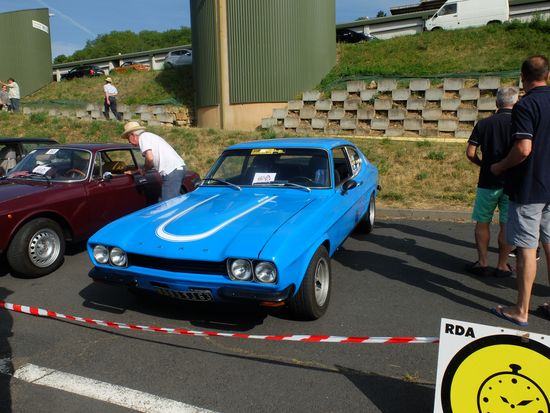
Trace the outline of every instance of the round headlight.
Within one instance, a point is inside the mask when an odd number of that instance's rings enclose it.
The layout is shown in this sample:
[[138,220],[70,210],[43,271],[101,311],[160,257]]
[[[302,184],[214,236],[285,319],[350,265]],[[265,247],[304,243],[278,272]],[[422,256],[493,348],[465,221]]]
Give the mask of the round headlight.
[[237,259],[230,263],[230,276],[235,279],[239,281],[246,281],[251,280],[252,276],[252,266],[250,261],[242,259]]
[[101,264],[104,264],[108,263],[109,259],[109,252],[107,248],[105,246],[101,245],[96,245],[93,249],[93,254],[94,258],[97,262]]
[[259,262],[255,267],[255,274],[258,281],[264,283],[274,283],[277,279],[277,271],[273,263],[267,262]]
[[114,266],[123,267],[127,265],[127,255],[122,249],[115,247],[111,249],[110,254],[110,260],[111,262]]

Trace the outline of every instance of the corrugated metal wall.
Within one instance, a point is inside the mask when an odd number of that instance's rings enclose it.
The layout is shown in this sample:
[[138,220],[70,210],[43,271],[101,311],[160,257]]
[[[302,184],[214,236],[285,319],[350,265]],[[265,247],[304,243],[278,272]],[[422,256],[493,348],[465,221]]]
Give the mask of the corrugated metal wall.
[[292,99],[299,93],[316,85],[325,76],[335,63],[336,52],[335,31],[335,0],[228,0],[229,61],[230,79],[230,103],[274,102]]
[[190,2],[192,26],[193,64],[193,75],[195,94],[195,103],[197,107],[215,106],[220,104],[219,91],[219,79],[217,61],[218,50],[216,38],[216,2],[213,0],[193,0]]
[[25,10],[0,14],[0,79],[5,81],[11,76],[19,84],[22,96],[28,95],[50,83],[52,79],[52,61],[49,14],[48,9],[43,8],[39,9]]

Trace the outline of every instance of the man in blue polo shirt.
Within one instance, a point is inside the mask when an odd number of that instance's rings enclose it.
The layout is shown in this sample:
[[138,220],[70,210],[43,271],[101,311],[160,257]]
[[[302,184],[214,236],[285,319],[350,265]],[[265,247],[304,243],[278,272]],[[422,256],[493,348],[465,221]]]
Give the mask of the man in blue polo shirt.
[[[492,165],[491,170],[496,176],[505,172],[505,193],[509,195],[510,200],[508,224],[506,229],[508,243],[517,247],[517,283],[518,293],[516,305],[509,307],[499,306],[490,310],[495,315],[522,326],[527,326],[532,288],[536,277],[536,251],[540,236],[546,257],[548,274],[550,278],[550,88],[547,84],[550,76],[548,60],[545,56],[538,55],[530,57],[523,62],[521,70],[522,83],[526,94],[514,107],[512,114],[512,124],[511,129],[513,146],[508,154],[503,160]],[[548,318],[548,303],[541,305],[541,310]]]
[[[511,145],[511,137],[510,132],[512,108],[517,101],[519,92],[516,87],[503,87],[498,90],[496,97],[497,113],[480,121],[476,124],[468,141],[466,155],[469,160],[480,167],[475,201],[472,215],[472,219],[476,221],[475,230],[475,237],[478,254],[478,261],[467,266],[466,270],[474,275],[482,277],[492,275],[502,278],[511,276],[513,272],[507,261],[511,248],[506,242],[505,231],[508,215],[509,200],[507,195],[503,193],[504,183],[504,177],[493,175],[490,170],[491,165],[503,159],[507,154]],[[488,249],[490,241],[490,226],[497,206],[499,210],[499,218],[500,230],[498,236],[499,256],[495,272],[488,265]],[[478,155],[478,148],[482,154],[482,159]]]

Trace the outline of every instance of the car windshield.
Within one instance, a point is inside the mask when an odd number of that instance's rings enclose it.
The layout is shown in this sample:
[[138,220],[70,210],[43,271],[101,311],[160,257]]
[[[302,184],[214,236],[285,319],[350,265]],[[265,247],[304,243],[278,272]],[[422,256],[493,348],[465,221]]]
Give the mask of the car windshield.
[[54,181],[76,181],[86,179],[90,166],[91,153],[85,150],[66,148],[39,148],[29,154],[9,172],[8,178],[43,179]]
[[326,151],[320,149],[290,148],[275,148],[263,148],[228,150],[223,153],[207,176],[202,185],[207,186],[218,186],[223,185],[223,181],[230,184],[241,186],[268,186],[296,188],[330,188],[330,178],[328,156]]

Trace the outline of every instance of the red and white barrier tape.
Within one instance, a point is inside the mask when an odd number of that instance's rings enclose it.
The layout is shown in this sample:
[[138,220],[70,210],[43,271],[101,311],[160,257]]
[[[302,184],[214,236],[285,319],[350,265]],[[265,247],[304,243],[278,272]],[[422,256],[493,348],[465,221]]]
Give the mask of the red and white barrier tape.
[[316,342],[321,343],[350,343],[373,344],[420,344],[439,343],[439,337],[355,337],[312,335],[258,335],[235,333],[209,332],[138,325],[92,319],[67,315],[44,309],[9,303],[0,300],[0,309],[4,309],[16,312],[42,317],[58,318],[68,320],[119,329],[125,329],[194,336],[205,337],[229,337],[234,338],[279,341]]

